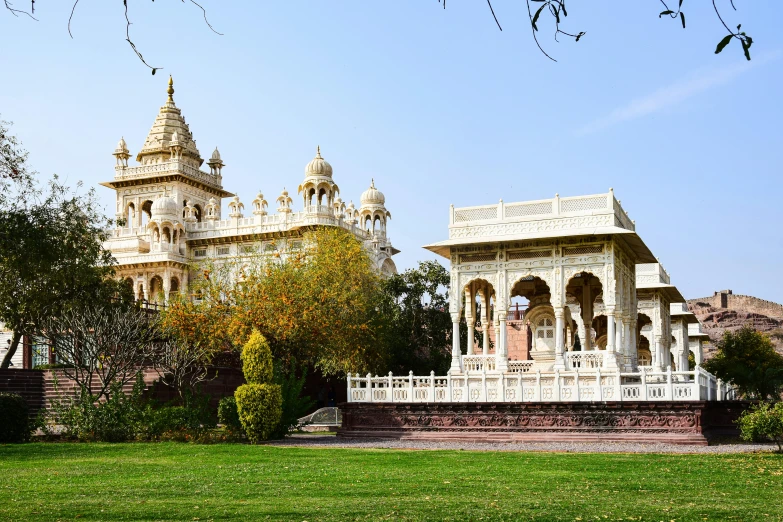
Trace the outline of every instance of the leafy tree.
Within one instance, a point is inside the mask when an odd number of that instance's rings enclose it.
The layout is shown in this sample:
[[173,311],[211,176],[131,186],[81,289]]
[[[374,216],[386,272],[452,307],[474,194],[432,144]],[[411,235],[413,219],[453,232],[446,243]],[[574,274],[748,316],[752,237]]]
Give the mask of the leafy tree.
[[384,333],[384,342],[388,351],[387,367],[396,374],[403,374],[412,371],[417,375],[429,374],[433,370],[438,374],[444,374],[448,369],[451,358],[451,345],[452,323],[448,308],[450,276],[447,270],[435,261],[420,262],[418,268],[406,270],[403,274],[394,274],[383,282],[384,297],[381,303],[381,314],[385,317]]
[[161,314],[161,326],[165,333],[179,344],[190,348],[191,352],[197,352],[203,355],[204,362],[211,362],[216,355],[235,350],[237,346],[228,331],[228,327],[233,307],[234,281],[241,276],[231,264],[217,265],[210,261],[191,268],[191,273],[199,274],[191,283],[192,296],[171,295],[167,308]]
[[361,242],[348,232],[332,228],[321,228],[305,235],[304,250],[266,263],[260,269],[250,271],[230,292],[234,306],[230,317],[229,334],[240,342],[248,339],[253,329],[257,329],[268,341],[275,359],[281,363],[285,372],[303,365],[319,369],[325,376],[378,369],[383,358],[383,348],[378,341],[378,332],[382,322],[377,306],[380,296],[380,278]]
[[106,302],[117,296],[130,297],[130,289],[109,277],[113,274],[114,258],[101,246],[107,238],[106,230],[110,223],[100,212],[94,191],[89,191],[85,196],[71,191],[55,177],[49,184],[48,193],[31,192],[0,207],[0,320],[15,332],[11,345],[0,367],[7,368],[23,334],[34,334],[40,318],[59,315],[79,303]]
[[47,339],[55,349],[57,356],[64,364],[61,371],[78,385],[93,401],[109,397],[114,386],[121,388],[135,378],[140,367],[150,362],[147,356],[149,347],[160,339],[160,332],[156,324],[157,320],[147,312],[129,304],[111,304],[99,303],[72,307],[59,314],[49,315],[37,321],[37,334]]
[[743,396],[756,399],[779,399],[783,385],[783,357],[776,352],[768,336],[753,329],[748,325],[734,332],[727,331],[717,345],[718,350],[715,357],[705,362],[704,368],[726,382],[733,384]]
[[749,441],[759,441],[770,440],[776,443],[778,448],[778,452],[783,452],[783,402],[778,402],[774,405],[766,402],[763,402],[742,413],[738,421],[742,439]]

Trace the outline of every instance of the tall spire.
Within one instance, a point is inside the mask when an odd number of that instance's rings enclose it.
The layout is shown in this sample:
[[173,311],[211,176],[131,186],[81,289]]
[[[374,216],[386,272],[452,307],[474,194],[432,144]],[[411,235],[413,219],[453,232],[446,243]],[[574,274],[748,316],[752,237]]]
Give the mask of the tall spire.
[[141,163],[167,161],[171,159],[171,146],[173,142],[182,148],[181,157],[186,160],[191,160],[200,167],[203,162],[189,128],[181,111],[175,104],[173,100],[174,89],[173,84],[173,79],[170,75],[167,90],[168,97],[166,103],[162,106],[142,147],[135,158]]
[[320,147],[320,145],[318,145],[317,148],[317,156],[316,156],[317,158],[321,158]]

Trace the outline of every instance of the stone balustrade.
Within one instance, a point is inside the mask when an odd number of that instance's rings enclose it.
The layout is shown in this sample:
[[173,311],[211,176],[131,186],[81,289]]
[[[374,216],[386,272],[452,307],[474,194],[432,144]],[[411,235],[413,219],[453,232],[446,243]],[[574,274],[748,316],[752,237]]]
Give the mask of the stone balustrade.
[[539,221],[547,219],[605,215],[614,217],[605,224],[612,226],[617,226],[633,231],[635,226],[628,216],[626,212],[614,197],[614,192],[610,192],[604,194],[559,198],[559,195],[551,199],[510,203],[501,202],[497,204],[456,208],[452,207],[450,217],[450,228],[497,222]]
[[596,351],[587,351],[567,352],[565,355],[566,365],[567,369],[594,370],[604,367],[604,357],[605,351],[594,350]]
[[673,372],[670,367],[664,372],[648,371],[645,367],[637,372],[602,372],[599,367],[594,372],[566,371],[513,371],[503,372],[486,370],[436,376],[433,371],[429,376],[415,376],[411,373],[406,377],[395,376],[347,375],[348,402],[402,403],[535,402],[656,401],[715,401],[734,399],[734,390],[698,366],[693,372]]
[[196,179],[209,185],[218,188],[222,188],[222,176],[210,174],[184,162],[179,160],[173,160],[165,162],[140,165],[131,167],[121,165],[115,166],[115,180],[125,180],[145,178],[155,175],[175,174],[180,173]]

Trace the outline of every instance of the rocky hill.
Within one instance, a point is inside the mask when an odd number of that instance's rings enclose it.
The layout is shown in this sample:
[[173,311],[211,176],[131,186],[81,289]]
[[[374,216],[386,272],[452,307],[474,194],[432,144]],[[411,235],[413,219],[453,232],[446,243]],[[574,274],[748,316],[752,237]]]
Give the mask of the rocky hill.
[[714,351],[714,345],[723,335],[724,331],[734,331],[748,324],[757,330],[769,334],[778,352],[783,354],[783,305],[749,296],[735,294],[730,290],[717,291],[710,297],[691,299],[687,301],[689,309],[695,314],[702,324],[704,332],[710,336],[710,346],[705,346],[705,356],[709,357]]

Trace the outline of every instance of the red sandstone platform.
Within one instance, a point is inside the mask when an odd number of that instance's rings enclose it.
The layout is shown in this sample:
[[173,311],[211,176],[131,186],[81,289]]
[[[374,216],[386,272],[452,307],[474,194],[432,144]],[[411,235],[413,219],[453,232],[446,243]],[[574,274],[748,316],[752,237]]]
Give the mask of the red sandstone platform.
[[343,415],[339,437],[372,437],[429,440],[455,440],[477,442],[615,441],[658,442],[705,445],[714,437],[739,435],[735,421],[749,403],[738,401],[710,402],[682,402],[510,403],[447,403],[425,404],[375,403],[344,403],[339,405]]

